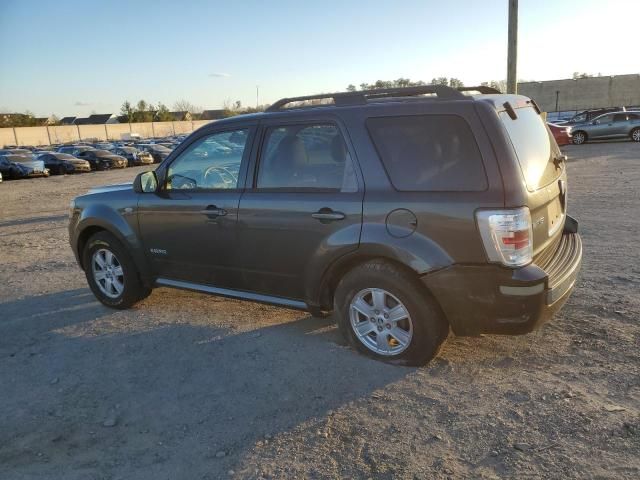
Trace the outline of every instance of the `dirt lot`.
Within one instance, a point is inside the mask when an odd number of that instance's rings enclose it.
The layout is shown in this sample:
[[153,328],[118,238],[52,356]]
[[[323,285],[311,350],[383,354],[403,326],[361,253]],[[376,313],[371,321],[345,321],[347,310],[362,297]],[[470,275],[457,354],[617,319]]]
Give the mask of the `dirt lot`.
[[93,185],[128,181],[141,169],[2,183],[0,191],[0,479],[106,479],[327,478],[640,478],[640,198],[640,145],[625,142],[570,147],[570,212],[579,219],[585,250],[583,269],[576,291],[557,318],[537,333],[519,337],[450,338],[438,359],[425,369],[394,367],[366,359],[345,346],[332,323],[298,312],[160,288],[134,309],[118,313],[101,306],[92,296],[67,244],[67,210],[70,199]]

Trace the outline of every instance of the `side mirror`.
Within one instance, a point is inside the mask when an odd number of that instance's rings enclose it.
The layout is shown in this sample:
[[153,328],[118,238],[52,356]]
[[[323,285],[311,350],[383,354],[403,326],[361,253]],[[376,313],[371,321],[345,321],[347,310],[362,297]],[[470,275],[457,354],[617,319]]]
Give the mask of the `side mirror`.
[[133,188],[136,193],[153,193],[157,191],[158,187],[158,182],[157,177],[155,171],[148,171],[138,174],[136,177],[133,184]]

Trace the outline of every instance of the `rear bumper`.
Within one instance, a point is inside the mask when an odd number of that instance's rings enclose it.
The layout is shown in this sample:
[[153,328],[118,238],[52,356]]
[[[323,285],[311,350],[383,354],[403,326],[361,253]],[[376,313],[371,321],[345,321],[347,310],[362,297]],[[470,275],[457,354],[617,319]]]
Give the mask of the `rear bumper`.
[[557,143],[559,146],[563,146],[568,145],[573,143],[572,137],[570,136],[560,136],[556,138]]
[[[582,259],[582,242],[575,228],[565,227],[565,231],[554,255],[541,266],[533,264],[517,269],[509,269],[495,265],[469,266],[457,265],[422,277],[423,281],[438,301],[454,332],[458,335],[476,335],[485,333],[500,334],[524,334],[534,330],[547,321],[558,311],[570,295],[579,273]],[[576,222],[568,216],[568,221]]]

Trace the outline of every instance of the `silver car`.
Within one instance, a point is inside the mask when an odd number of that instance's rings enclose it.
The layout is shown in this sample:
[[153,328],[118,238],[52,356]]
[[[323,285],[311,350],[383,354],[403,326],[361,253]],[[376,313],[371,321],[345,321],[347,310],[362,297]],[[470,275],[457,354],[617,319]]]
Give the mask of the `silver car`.
[[609,113],[598,116],[592,122],[573,127],[572,138],[574,144],[582,144],[589,140],[627,138],[631,138],[633,141],[640,142],[640,111],[618,111],[620,112]]

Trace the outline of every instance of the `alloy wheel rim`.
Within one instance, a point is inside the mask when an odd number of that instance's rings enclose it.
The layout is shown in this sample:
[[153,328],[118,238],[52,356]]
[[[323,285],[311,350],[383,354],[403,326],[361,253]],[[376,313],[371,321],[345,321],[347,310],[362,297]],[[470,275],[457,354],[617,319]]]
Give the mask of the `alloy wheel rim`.
[[121,263],[115,255],[109,249],[99,249],[94,252],[91,263],[93,278],[100,291],[109,298],[117,298],[124,292],[124,275]]
[[633,133],[633,139],[636,141],[640,141],[640,130],[635,130]]
[[581,133],[579,133],[575,135],[575,140],[574,138],[575,143],[579,144],[583,143],[584,139],[584,135]]
[[350,304],[349,311],[351,328],[358,339],[363,345],[373,352],[385,356],[393,356],[398,355],[407,349],[411,342],[413,334],[413,326],[411,317],[407,308],[398,298],[384,289],[376,288],[368,288],[362,290],[355,295]]

